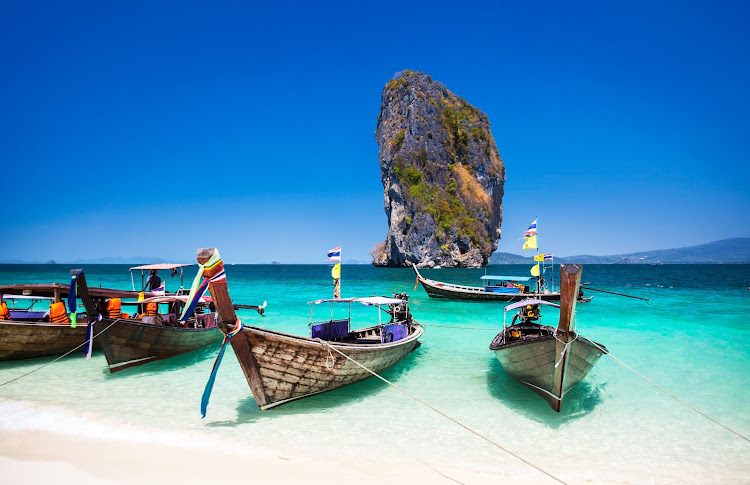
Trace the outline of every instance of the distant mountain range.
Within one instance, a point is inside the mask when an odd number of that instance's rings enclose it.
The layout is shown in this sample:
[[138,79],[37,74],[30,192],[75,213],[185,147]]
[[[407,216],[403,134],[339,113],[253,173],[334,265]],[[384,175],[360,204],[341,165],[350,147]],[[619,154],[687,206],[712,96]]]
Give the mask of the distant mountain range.
[[[750,264],[750,238],[731,238],[696,246],[605,256],[582,255],[561,257],[555,255],[554,259],[555,263],[611,264]],[[496,252],[491,255],[489,264],[533,264],[533,256],[527,257],[510,253]]]
[[110,257],[90,259],[62,260],[58,262],[51,260],[29,260],[25,261],[19,260],[1,260],[0,264],[64,264],[68,265],[72,264],[76,265],[91,264],[128,264],[139,265],[159,263],[179,263],[176,261],[164,258],[153,257],[130,257],[126,258],[118,257]]
[[[750,264],[750,238],[732,238],[695,246],[672,249],[666,249],[606,256],[581,255],[560,257],[555,255],[554,261],[558,263],[607,264]],[[92,259],[77,259],[72,261],[58,260],[58,264],[74,265],[97,264],[127,264],[138,265],[158,263],[185,263],[185,261],[177,261],[166,258],[152,257],[111,257]],[[533,264],[533,255],[525,256],[502,252],[495,252],[490,256],[489,264]],[[0,260],[0,264],[56,264],[53,260]],[[370,264],[370,261],[348,260],[343,264]]]

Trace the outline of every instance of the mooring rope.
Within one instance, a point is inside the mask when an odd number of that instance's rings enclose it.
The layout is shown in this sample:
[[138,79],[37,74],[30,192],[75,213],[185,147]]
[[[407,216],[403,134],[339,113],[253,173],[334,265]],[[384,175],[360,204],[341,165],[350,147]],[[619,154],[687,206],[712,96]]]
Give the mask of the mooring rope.
[[[27,373],[5,382],[0,383],[0,387],[25,377],[45,367],[54,363],[70,354],[75,351],[79,349],[88,343],[88,339],[81,344],[66,353],[51,361]],[[106,328],[92,337],[91,336],[91,340],[97,337],[103,333],[116,323],[123,319],[116,319]]]
[[[562,361],[567,351],[569,346],[579,338],[579,336],[576,332],[576,336],[571,340],[566,341],[568,342],[564,342],[559,338],[558,337],[556,331],[553,334],[554,338],[559,342],[564,344],[564,347],[560,355],[560,357],[554,367],[557,368]],[[569,333],[568,336],[569,338]]]
[[658,389],[692,410],[739,437],[749,442],[750,442],[749,438],[737,432],[725,425],[721,423],[682,400],[635,370],[613,355],[606,349],[597,344],[595,341],[588,340],[603,352],[611,357],[626,368]]
[[379,379],[398,390],[442,416],[503,451],[560,483],[567,484],[565,482],[530,462],[526,460],[474,430],[444,413],[398,386],[379,375],[329,344],[325,341],[319,340],[324,346],[337,352],[347,359]]

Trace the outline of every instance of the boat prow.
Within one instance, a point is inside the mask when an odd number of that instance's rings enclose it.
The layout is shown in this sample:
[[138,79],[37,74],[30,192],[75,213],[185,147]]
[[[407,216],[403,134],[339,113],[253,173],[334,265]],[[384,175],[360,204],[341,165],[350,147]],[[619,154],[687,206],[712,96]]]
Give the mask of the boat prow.
[[539,307],[551,303],[540,300],[528,300],[507,306],[506,311],[520,309],[509,326],[505,327],[495,338],[490,345],[490,349],[494,351],[499,362],[510,377],[537,393],[556,411],[560,412],[564,396],[586,376],[599,358],[607,350],[604,346],[579,335],[575,328],[571,329],[580,282],[581,265],[561,265],[561,283],[560,318],[557,328],[540,324],[541,314]]

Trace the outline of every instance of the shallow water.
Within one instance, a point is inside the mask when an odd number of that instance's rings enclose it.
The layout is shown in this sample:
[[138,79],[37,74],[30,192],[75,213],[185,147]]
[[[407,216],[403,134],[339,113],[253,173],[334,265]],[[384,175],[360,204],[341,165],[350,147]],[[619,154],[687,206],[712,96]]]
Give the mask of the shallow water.
[[[396,366],[383,373],[383,377],[513,453],[566,481],[602,480],[635,483],[733,483],[750,481],[750,444],[663,393],[605,354],[582,383],[567,394],[562,413],[554,413],[539,396],[508,378],[488,346],[503,324],[502,303],[477,303],[430,299],[420,287],[414,292],[415,277],[412,270],[343,265],[342,296],[391,295],[394,291],[410,293],[412,315],[427,327],[421,347]],[[298,450],[345,457],[369,456],[378,461],[415,458],[435,466],[442,464],[539,478],[540,473],[376,378],[260,412],[230,347],[220,368],[205,420],[200,418],[200,398],[218,350],[217,346],[110,375],[101,352],[88,361],[76,353],[0,388],[0,430],[44,429],[88,436],[104,433],[124,440],[133,429],[150,429],[153,440],[222,439],[264,446],[274,450]],[[750,265],[585,265],[582,278],[596,288],[648,298],[651,303],[591,291],[593,302],[578,305],[577,326],[582,335],[606,345],[611,354],[676,396],[744,436],[750,436],[750,290]],[[238,312],[246,323],[306,336],[310,313],[309,300],[332,296],[329,265],[238,265],[226,267],[230,292],[236,303],[257,304],[267,300],[266,318],[248,310]],[[60,265],[4,265],[0,267],[0,283],[68,282],[68,268]],[[92,265],[85,268],[89,285],[131,289],[131,278],[126,265]],[[485,269],[424,270],[428,278],[478,286]],[[0,363],[0,385],[50,362],[50,358]],[[377,313],[372,309],[353,307],[353,326],[377,323]],[[527,274],[528,266],[488,267],[488,274]],[[555,325],[557,316],[554,309],[543,308],[543,323]],[[178,279],[163,275],[169,292],[179,287]],[[196,268],[186,271],[185,286],[189,286]],[[315,316],[328,317],[328,307],[316,309]]]

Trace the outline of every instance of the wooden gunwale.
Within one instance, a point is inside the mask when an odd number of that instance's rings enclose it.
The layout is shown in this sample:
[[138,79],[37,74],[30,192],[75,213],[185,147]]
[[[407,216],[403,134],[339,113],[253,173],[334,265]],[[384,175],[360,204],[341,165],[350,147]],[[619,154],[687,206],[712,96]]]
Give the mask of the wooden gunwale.
[[[412,326],[418,327],[419,331],[416,330],[404,339],[394,342],[375,344],[361,344],[333,341],[323,341],[332,346],[336,347],[357,349],[384,348],[400,346],[403,342],[415,339],[422,335],[423,329],[419,322],[413,321]],[[319,339],[303,336],[286,333],[274,330],[251,326],[243,326],[243,332],[246,331],[276,335],[276,336],[287,339],[294,342],[305,342],[316,345],[321,345]],[[378,325],[374,326],[352,330],[351,329],[350,334],[354,333],[370,331],[379,329]],[[415,337],[418,332],[420,334]]]

